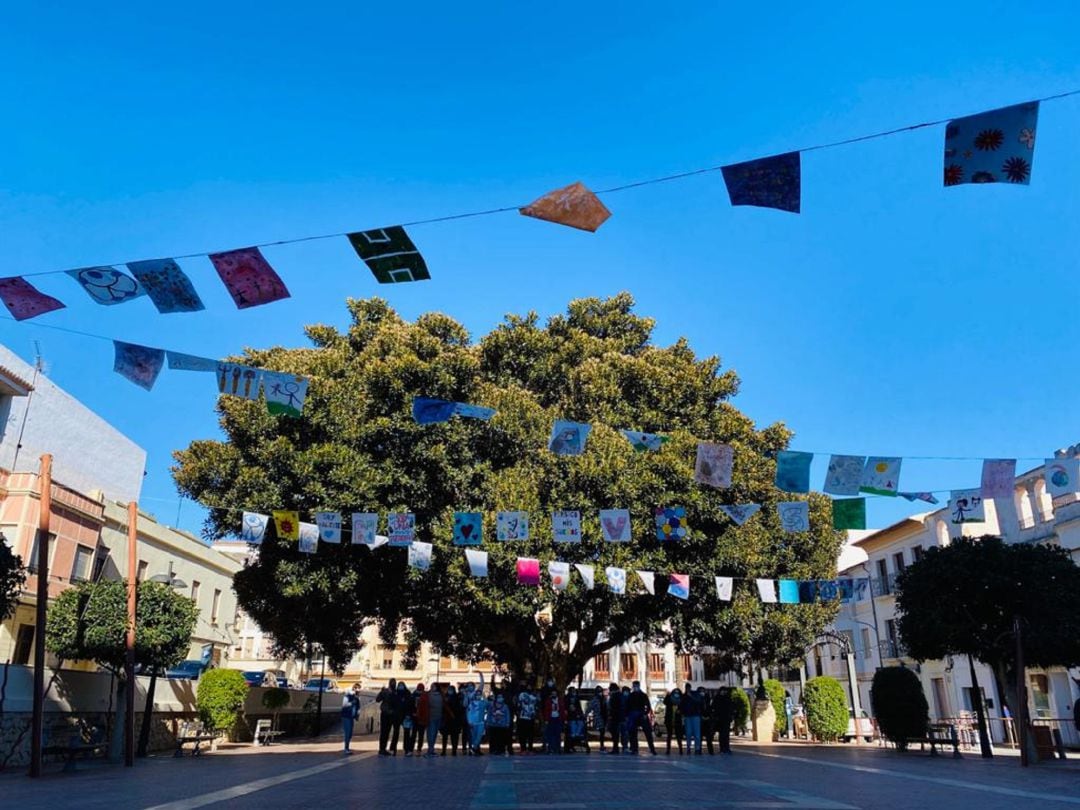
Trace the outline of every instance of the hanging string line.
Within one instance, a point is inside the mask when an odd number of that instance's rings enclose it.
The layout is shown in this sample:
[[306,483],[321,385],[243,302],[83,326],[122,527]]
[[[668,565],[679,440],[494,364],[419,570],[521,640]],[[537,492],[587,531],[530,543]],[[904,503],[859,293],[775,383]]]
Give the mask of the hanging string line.
[[[929,127],[941,125],[965,116],[953,116],[945,118],[891,129],[835,141],[818,144],[786,151],[803,153],[834,148],[905,133]],[[611,194],[637,188],[685,179],[722,170],[723,165],[717,165],[651,178],[594,191],[596,195]],[[399,223],[407,227],[453,221],[517,211],[529,203],[507,206],[420,219]],[[272,247],[345,237],[351,232],[336,232],[257,243],[248,246],[259,248]],[[1071,90],[1019,103],[1041,103],[1080,95],[1080,88]],[[202,257],[214,253],[237,248],[228,248],[221,251],[215,250],[169,255],[173,259],[186,259]],[[67,273],[66,269],[19,274],[24,278]],[[133,260],[129,259],[121,262],[112,262],[105,266],[125,264]]]

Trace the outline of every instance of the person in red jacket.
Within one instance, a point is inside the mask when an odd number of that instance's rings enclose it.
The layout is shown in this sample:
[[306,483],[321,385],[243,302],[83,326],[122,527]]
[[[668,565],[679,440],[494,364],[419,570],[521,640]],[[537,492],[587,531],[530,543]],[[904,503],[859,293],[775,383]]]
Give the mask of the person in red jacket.
[[545,746],[545,752],[549,754],[561,754],[561,738],[566,715],[566,703],[556,690],[552,689],[544,697],[541,704],[541,711],[545,724],[544,734]]

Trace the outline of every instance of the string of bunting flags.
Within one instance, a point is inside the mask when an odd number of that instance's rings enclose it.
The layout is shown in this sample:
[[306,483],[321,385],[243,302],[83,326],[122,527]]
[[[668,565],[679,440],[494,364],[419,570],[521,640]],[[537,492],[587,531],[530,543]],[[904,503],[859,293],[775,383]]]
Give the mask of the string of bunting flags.
[[[714,576],[716,597],[722,602],[732,601],[735,581],[753,582],[761,603],[780,604],[805,604],[839,599],[844,602],[866,598],[870,578],[850,578],[800,580],[781,578],[758,578]],[[241,538],[252,545],[261,545],[271,524],[278,538],[297,542],[301,553],[316,553],[319,542],[340,545],[344,540],[343,518],[340,512],[322,511],[315,513],[315,523],[302,522],[295,510],[274,510],[272,515],[244,511]],[[365,546],[372,550],[385,546],[407,547],[407,565],[420,571],[430,571],[434,549],[432,543],[414,539],[415,515],[400,512],[387,514],[388,535],[378,535],[379,513],[352,513],[352,544]],[[481,541],[481,513],[455,513],[454,545],[479,545]],[[517,584],[541,587],[541,562],[538,558],[516,557],[515,568]],[[547,566],[551,589],[564,592],[570,585],[572,569],[570,562],[553,560]],[[464,548],[464,556],[473,578],[487,578],[490,574],[488,553],[475,548]],[[602,574],[611,593],[625,595],[628,591],[628,570],[620,567],[605,566]],[[689,573],[667,573],[667,594],[683,600],[690,599],[691,579]],[[513,527],[513,537],[500,536],[500,540],[528,539],[527,521],[520,522],[521,512],[499,512],[499,524]],[[656,572],[632,569],[646,594],[656,595]],[[595,589],[595,565],[573,563],[587,591]],[[576,540],[563,542],[581,542],[579,529],[575,534]]]
[[944,124],[943,185],[1000,183],[1028,186],[1031,178],[1040,103],[1080,94],[1075,90],[964,117],[926,122],[733,164],[703,168],[594,191],[579,181],[546,193],[531,203],[449,215],[360,231],[309,236],[214,252],[202,252],[124,263],[126,271],[111,264],[40,272],[0,278],[0,301],[17,321],[32,318],[66,307],[62,301],[37,289],[27,278],[55,274],[68,276],[97,304],[115,307],[146,296],[161,314],[196,312],[206,308],[190,277],[180,268],[179,259],[207,258],[238,310],[259,306],[291,297],[284,281],[263,254],[261,248],[344,237],[380,285],[430,280],[427,262],[404,227],[516,211],[522,215],[594,233],[612,214],[598,196],[720,171],[732,205],[762,207],[794,213],[802,212],[802,154]]

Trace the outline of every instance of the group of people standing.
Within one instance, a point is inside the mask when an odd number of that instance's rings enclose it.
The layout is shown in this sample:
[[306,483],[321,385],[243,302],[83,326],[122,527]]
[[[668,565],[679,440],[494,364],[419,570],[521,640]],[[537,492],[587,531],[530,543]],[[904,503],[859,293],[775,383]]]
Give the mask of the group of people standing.
[[[595,733],[601,753],[610,741],[610,753],[638,754],[639,732],[643,732],[651,755],[657,755],[653,729],[656,718],[649,699],[637,680],[630,686],[595,687],[591,692],[570,687],[562,694],[550,678],[542,688],[494,686],[486,696],[483,675],[477,684],[468,683],[460,691],[453,685],[426,688],[420,683],[411,692],[404,683],[391,679],[375,699],[380,705],[379,755],[395,756],[402,731],[404,756],[421,755],[426,740],[426,757],[458,753],[459,744],[464,755],[480,756],[486,736],[489,755],[511,755],[515,739],[521,753],[571,753],[579,749],[591,752],[590,729]],[[693,690],[688,682],[684,690],[674,689],[663,700],[668,755],[674,738],[681,754],[686,739],[686,753],[703,754],[703,740],[709,753],[714,754],[713,739],[718,736],[718,752],[729,754],[733,704],[729,689],[723,688],[711,695],[702,687]]]

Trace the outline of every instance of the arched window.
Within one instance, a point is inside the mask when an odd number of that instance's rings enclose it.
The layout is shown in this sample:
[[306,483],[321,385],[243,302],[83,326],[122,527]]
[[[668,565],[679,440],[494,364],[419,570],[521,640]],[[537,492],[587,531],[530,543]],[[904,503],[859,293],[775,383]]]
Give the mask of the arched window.
[[1034,497],[1036,509],[1036,514],[1040,522],[1047,522],[1053,520],[1053,513],[1052,498],[1048,495],[1044,478],[1038,478],[1034,483]]
[[1034,523],[1034,519],[1031,499],[1025,485],[1017,485],[1014,490],[1014,502],[1019,528],[1024,529],[1031,527]]
[[937,519],[935,526],[936,538],[938,546],[947,546],[950,541],[949,529],[947,523],[942,519]]

